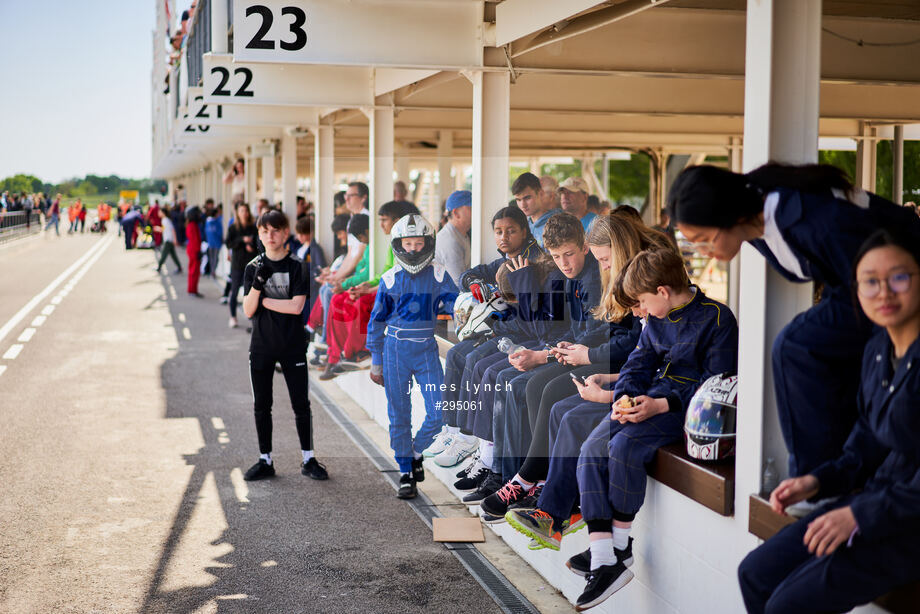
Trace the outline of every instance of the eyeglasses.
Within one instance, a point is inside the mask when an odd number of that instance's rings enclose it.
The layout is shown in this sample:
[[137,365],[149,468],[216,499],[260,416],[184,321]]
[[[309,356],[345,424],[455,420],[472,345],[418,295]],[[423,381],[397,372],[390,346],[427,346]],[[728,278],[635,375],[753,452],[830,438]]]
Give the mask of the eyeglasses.
[[361,194],[357,193],[346,193],[345,196],[346,200],[348,198],[359,198]]
[[920,273],[914,273],[901,272],[890,275],[887,279],[869,278],[856,281],[857,293],[864,298],[875,298],[881,293],[882,283],[886,283],[889,291],[895,294],[901,294],[906,292],[910,289],[912,277]]
[[715,235],[713,236],[711,240],[704,241],[690,242],[691,247],[696,251],[701,252],[710,252],[714,250],[715,246],[715,242],[721,234],[722,230],[723,229],[719,229]]

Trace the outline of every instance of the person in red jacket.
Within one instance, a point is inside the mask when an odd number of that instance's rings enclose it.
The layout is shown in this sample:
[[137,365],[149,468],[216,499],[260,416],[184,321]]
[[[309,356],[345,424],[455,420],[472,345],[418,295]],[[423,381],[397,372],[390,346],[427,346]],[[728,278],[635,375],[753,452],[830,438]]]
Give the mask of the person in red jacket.
[[80,228],[80,232],[83,233],[85,230],[85,224],[87,213],[86,206],[81,205],[78,212],[78,216]]
[[157,230],[157,228],[161,228],[161,211],[158,201],[155,201],[148,211],[147,218],[148,223],[151,225],[154,244],[158,248],[162,243],[163,238],[161,230]]
[[201,258],[200,253],[202,240],[198,223],[201,217],[201,212],[199,207],[195,206],[188,209],[186,213],[187,224],[186,225],[186,251],[189,259],[188,268],[188,279],[187,290],[189,295],[200,297],[204,297],[198,290],[198,284],[200,276]]

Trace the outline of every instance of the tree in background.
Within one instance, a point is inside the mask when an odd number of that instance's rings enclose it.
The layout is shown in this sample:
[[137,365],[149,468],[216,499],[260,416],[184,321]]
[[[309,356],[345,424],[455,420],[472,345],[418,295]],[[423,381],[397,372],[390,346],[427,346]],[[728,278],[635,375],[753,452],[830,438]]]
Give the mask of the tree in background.
[[[904,148],[904,167],[903,202],[916,201],[920,196],[920,141],[905,141]],[[882,140],[877,144],[876,161],[876,181],[875,192],[885,198],[892,199],[893,177],[893,159],[892,142],[888,140]],[[855,180],[856,170],[856,153],[852,151],[819,151],[819,162],[833,165],[845,171],[851,180]]]
[[5,191],[12,193],[23,193],[21,192],[32,193],[42,191],[44,186],[43,182],[39,179],[31,175],[22,174],[18,174],[0,181],[0,192]]
[[[610,202],[614,205],[621,204],[629,204],[640,208],[648,197],[649,185],[649,157],[643,153],[633,153],[629,160],[607,160],[610,170],[608,190]],[[569,163],[543,164],[539,174],[552,176],[560,183],[570,176],[582,176],[582,167],[581,160],[576,159]],[[509,186],[518,175],[530,169],[526,167],[511,167]],[[603,175],[603,160],[596,160],[594,169],[599,180]],[[598,194],[601,199],[607,199],[608,195]]]
[[115,194],[123,190],[137,190],[143,194],[155,192],[165,194],[167,190],[167,182],[162,180],[122,178],[116,175],[102,176],[90,174],[82,178],[76,178],[68,179],[56,185],[44,182],[40,179],[31,175],[18,174],[0,181],[0,191],[55,194],[60,193],[67,198],[83,198]]

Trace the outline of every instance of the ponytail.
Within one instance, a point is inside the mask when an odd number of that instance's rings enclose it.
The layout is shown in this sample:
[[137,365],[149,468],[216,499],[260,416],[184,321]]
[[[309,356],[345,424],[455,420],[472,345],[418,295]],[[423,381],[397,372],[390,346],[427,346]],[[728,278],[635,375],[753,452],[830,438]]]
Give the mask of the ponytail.
[[784,188],[813,193],[828,193],[834,188],[848,193],[854,188],[843,171],[833,166],[814,164],[797,166],[770,162],[746,174],[738,174],[722,168],[707,165],[692,167],[683,171],[675,181],[668,196],[668,210],[673,222],[720,228],[730,228],[751,219],[763,210],[763,199],[766,194],[778,188]]
[[796,166],[770,162],[752,171],[746,175],[751,184],[755,185],[765,194],[777,188],[784,188],[813,193],[826,193],[833,189],[838,189],[845,192],[851,191],[854,187],[847,177],[844,171],[831,165],[821,164],[813,164]]

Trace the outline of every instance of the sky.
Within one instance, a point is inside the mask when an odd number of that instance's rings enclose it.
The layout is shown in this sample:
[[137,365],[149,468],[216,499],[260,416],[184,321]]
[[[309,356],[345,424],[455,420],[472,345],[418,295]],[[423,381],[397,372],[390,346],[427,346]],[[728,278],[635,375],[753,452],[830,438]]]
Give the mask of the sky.
[[[0,178],[24,172],[51,183],[88,173],[143,178],[151,174],[151,97],[152,41],[157,0],[0,0],[0,23],[4,24],[0,60]],[[177,5],[185,9],[191,0],[178,0]]]

